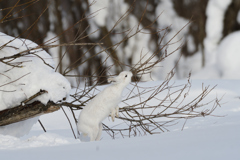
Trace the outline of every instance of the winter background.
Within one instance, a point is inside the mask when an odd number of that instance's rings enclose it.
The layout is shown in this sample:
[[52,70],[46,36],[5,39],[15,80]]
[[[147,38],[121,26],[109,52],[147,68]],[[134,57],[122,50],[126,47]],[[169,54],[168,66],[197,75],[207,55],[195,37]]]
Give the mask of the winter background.
[[[174,38],[178,41],[167,48],[168,52],[174,51],[179,44],[178,40],[184,37],[187,53],[195,53],[182,56],[179,62],[176,75],[174,80],[176,84],[184,84],[190,70],[192,74],[192,87],[190,93],[191,97],[197,96],[202,90],[202,84],[211,86],[218,85],[206,99],[210,101],[216,97],[223,97],[222,107],[217,109],[213,114],[220,117],[211,116],[203,118],[196,118],[189,120],[181,131],[184,121],[180,121],[177,125],[171,126],[171,131],[157,135],[152,135],[130,138],[117,137],[113,140],[104,131],[100,142],[82,143],[73,137],[69,124],[62,110],[39,117],[48,132],[44,133],[36,118],[4,127],[0,127],[0,157],[11,159],[21,158],[28,159],[64,159],[68,158],[75,159],[174,159],[240,159],[240,92],[239,88],[240,50],[240,31],[233,31],[226,35],[224,31],[225,16],[230,6],[238,2],[230,0],[208,0],[206,7],[205,36],[199,45],[189,32],[192,26],[188,26]],[[22,100],[39,90],[45,88],[49,91],[49,95],[38,98],[45,104],[48,100],[57,101],[67,96],[81,80],[76,81],[65,74],[69,82],[58,72],[64,74],[64,69],[77,57],[72,57],[74,50],[66,47],[57,47],[47,50],[51,55],[42,50],[36,51],[35,55],[23,57],[26,62],[24,71],[16,68],[7,73],[0,74],[0,103],[1,110],[20,104]],[[108,31],[128,8],[129,4],[123,1],[105,1],[97,1],[89,10],[89,14],[99,10],[88,22],[90,26],[90,33],[98,28],[106,28]],[[136,64],[140,59],[142,52],[150,57],[155,47],[150,34],[141,33],[131,39],[123,46],[119,46],[116,50],[119,60],[132,65]],[[162,14],[157,20],[157,28],[164,28],[171,25],[171,29],[163,41],[168,42],[189,20],[178,15],[174,6],[175,1],[162,0],[156,3],[154,15]],[[184,50],[178,50],[159,65],[163,66],[152,69],[152,78],[146,75],[140,80],[145,81],[137,85],[142,86],[153,86],[161,83],[168,73],[174,66]],[[32,47],[38,46],[33,42],[41,43],[37,41],[41,31],[45,31],[44,27],[39,24],[39,35],[34,35],[34,29],[32,34],[36,38],[24,37],[33,41],[18,38],[7,45],[19,48],[6,47],[0,50],[0,58],[12,55]],[[51,3],[48,11],[49,29],[45,37],[42,41],[51,44],[65,43],[62,39],[51,39],[57,35],[57,17],[53,6],[60,4]],[[16,26],[18,29],[8,26],[8,22],[4,22],[1,28],[0,40],[1,46],[19,34],[24,25],[19,18]],[[134,28],[138,22],[138,18],[133,13],[116,28],[116,33],[120,32],[122,28]],[[66,8],[62,14],[62,31],[72,25],[69,21],[73,18],[69,16]],[[69,73],[85,74],[87,68],[94,64],[89,62]],[[56,67],[59,62],[59,53],[63,54],[66,50],[68,53],[57,72],[51,67]],[[114,35],[111,40],[115,43],[124,37],[124,33]],[[99,38],[105,32],[101,31],[90,36],[88,41]],[[5,64],[0,63],[0,73],[10,69]],[[120,121],[112,122],[107,118],[104,123],[110,126],[116,125]],[[115,74],[120,68],[113,66],[107,74]],[[23,78],[10,85],[3,85],[23,75]],[[115,63],[110,58],[105,64],[105,68]],[[240,24],[240,12],[237,12],[236,23]],[[45,65],[38,56],[44,58],[50,66]],[[107,54],[101,54],[96,59],[104,59]],[[86,58],[101,48],[96,47]],[[71,41],[71,33],[64,39]],[[187,5],[192,2],[185,0],[181,2]],[[15,64],[24,60],[18,59]],[[72,12],[79,12],[74,8]],[[16,92],[2,92],[14,90]],[[70,83],[73,87],[70,92]],[[154,6],[149,5],[148,10]],[[81,49],[86,51],[87,47]],[[66,110],[70,116],[70,111]],[[129,84],[128,88],[133,87]],[[1,17],[4,15],[2,11]]]

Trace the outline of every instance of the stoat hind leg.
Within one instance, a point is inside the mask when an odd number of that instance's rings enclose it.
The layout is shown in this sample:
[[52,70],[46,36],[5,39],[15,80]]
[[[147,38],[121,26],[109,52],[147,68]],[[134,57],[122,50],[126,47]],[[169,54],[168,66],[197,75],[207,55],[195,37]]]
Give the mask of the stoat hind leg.
[[119,117],[119,107],[117,105],[117,107],[112,109],[111,114],[112,121],[114,122],[115,118],[116,117],[114,116]]
[[119,108],[118,105],[115,109],[116,117],[119,117]]
[[101,137],[102,131],[102,123],[100,123],[99,126],[98,134],[96,138],[96,141],[99,141]]

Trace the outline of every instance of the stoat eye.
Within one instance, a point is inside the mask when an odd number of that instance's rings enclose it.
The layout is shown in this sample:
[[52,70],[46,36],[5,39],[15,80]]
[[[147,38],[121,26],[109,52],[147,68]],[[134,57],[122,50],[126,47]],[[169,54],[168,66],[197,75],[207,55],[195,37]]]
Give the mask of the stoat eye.
[[127,77],[127,75],[124,76]]

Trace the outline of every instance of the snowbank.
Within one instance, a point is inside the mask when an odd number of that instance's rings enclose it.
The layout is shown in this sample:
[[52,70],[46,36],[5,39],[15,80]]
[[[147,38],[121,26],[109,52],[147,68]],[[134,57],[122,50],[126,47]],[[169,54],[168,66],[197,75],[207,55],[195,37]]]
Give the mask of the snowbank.
[[[29,40],[12,37],[0,32],[0,46],[4,46],[0,51],[0,58],[9,57],[21,53],[23,56],[17,58],[13,58],[5,59],[4,63],[0,62],[0,110],[2,110],[20,105],[22,101],[30,97],[40,91],[40,89],[48,91],[48,92],[34,99],[35,102],[37,100],[45,104],[49,101],[52,101],[56,103],[66,97],[71,89],[70,84],[61,74],[55,72],[54,67],[54,62],[51,57],[48,53],[41,49],[29,51],[27,51],[31,54],[25,54],[28,52],[22,52],[39,46],[33,42]],[[24,135],[31,127],[37,119],[31,120],[22,122],[4,127],[0,127],[0,134],[8,134],[18,136]],[[19,126],[13,131],[15,126]],[[5,46],[3,45],[8,44]]]

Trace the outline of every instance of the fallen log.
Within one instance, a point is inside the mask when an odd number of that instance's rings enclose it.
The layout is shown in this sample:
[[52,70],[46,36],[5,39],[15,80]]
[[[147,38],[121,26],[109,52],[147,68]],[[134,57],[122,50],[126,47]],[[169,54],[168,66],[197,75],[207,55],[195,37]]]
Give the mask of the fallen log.
[[28,119],[45,114],[53,112],[59,110],[61,105],[57,104],[54,103],[50,101],[45,105],[38,101],[36,101],[30,104],[20,105],[13,108],[7,109],[0,111],[0,126],[3,126],[21,121]]
[[56,111],[60,109],[61,105],[59,104],[55,104],[54,102],[50,101],[45,105],[39,101],[35,101],[31,103],[28,103],[31,101],[38,96],[39,96],[45,93],[49,93],[45,90],[41,90],[35,94],[21,103],[21,105],[8,109],[7,109],[0,111],[0,126],[4,126],[7,125],[21,121],[32,118],[38,116]]

